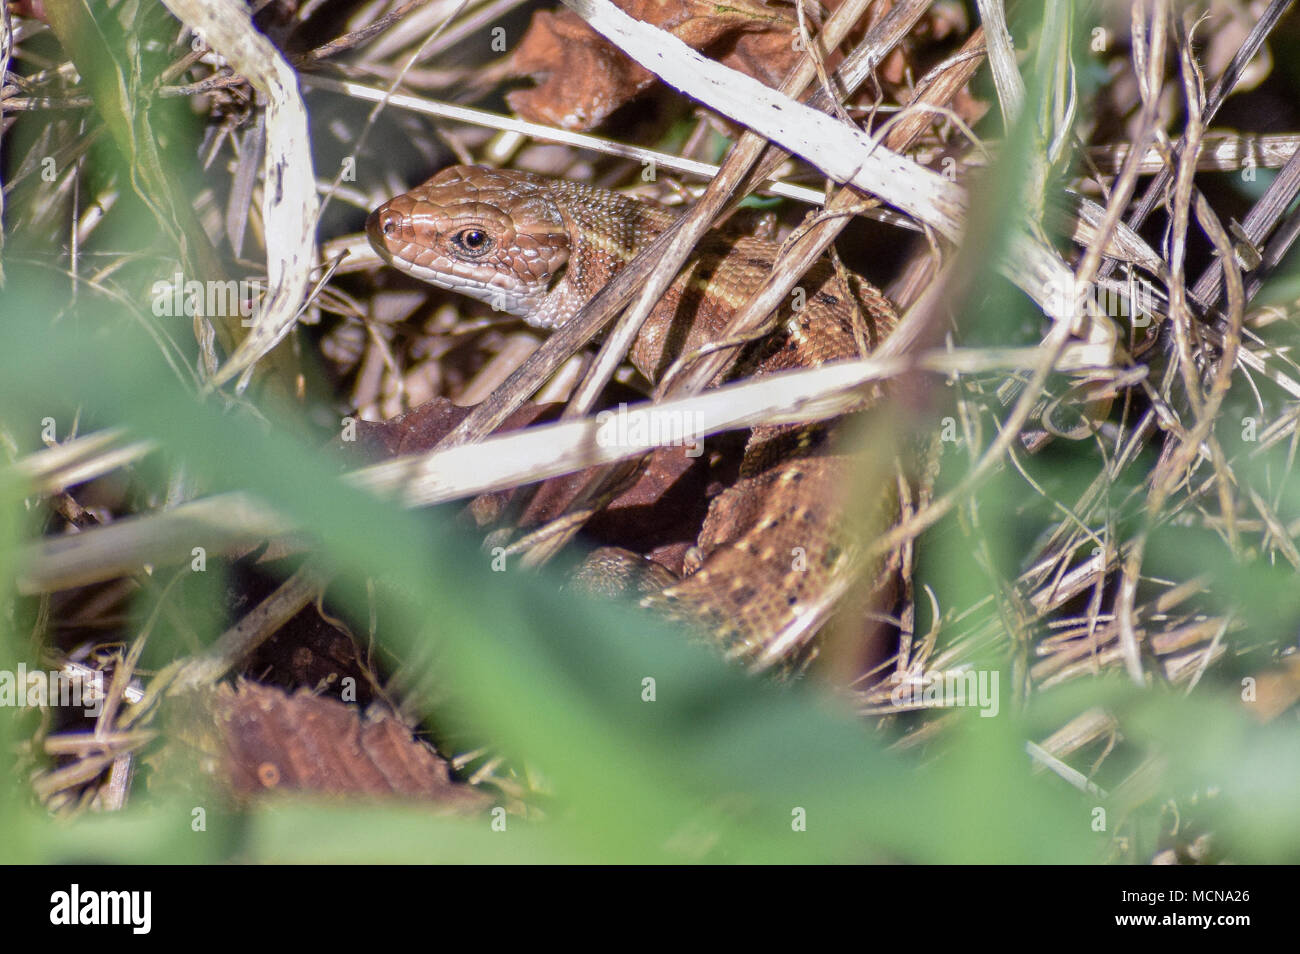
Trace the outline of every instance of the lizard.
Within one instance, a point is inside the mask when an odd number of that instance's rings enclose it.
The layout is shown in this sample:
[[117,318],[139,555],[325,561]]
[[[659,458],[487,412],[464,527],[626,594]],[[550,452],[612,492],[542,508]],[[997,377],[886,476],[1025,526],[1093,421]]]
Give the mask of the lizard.
[[[444,169],[419,186],[380,205],[366,220],[367,239],[386,263],[423,281],[488,303],[542,330],[560,327],[677,217],[676,210],[575,181],[518,171],[459,165]],[[788,425],[755,428],[747,444],[738,481],[713,500],[685,576],[642,595],[641,605],[696,624],[717,639],[727,653],[762,668],[796,658],[805,649],[849,574],[851,542],[845,539],[841,486],[850,469],[827,449],[828,427]],[[707,235],[642,327],[629,352],[629,361],[650,383],[658,382],[674,361],[719,338],[728,321],[773,266],[780,248],[776,242],[716,229]],[[803,276],[804,307],[783,306],[766,338],[748,345],[726,379],[766,374],[859,357],[862,334],[854,334],[855,298],[866,319],[865,340],[878,343],[898,320],[885,294],[854,274],[850,289],[825,259]],[[588,575],[626,578],[613,555],[599,550],[589,563]],[[874,490],[889,520],[898,507],[893,485]]]

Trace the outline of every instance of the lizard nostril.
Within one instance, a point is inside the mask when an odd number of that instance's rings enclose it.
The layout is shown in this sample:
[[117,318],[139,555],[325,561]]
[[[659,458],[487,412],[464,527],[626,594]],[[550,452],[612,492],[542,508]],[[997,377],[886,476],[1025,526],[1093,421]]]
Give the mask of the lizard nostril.
[[365,223],[365,232],[373,239],[388,239],[400,230],[400,217],[392,212],[381,207],[371,212]]

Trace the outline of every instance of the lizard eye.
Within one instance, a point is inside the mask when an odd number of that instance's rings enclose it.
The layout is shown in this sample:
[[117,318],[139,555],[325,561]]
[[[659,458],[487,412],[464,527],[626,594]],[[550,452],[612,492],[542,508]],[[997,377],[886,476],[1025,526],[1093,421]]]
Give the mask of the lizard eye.
[[480,255],[492,247],[492,239],[484,230],[477,228],[469,228],[460,232],[453,237],[453,242],[462,250],[472,255]]

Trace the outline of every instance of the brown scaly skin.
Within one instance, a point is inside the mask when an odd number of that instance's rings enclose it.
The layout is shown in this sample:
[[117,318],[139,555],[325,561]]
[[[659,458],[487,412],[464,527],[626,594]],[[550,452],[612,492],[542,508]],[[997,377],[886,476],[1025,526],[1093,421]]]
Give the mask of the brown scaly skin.
[[[669,209],[582,184],[513,171],[455,165],[373,211],[365,225],[371,243],[389,264],[424,280],[492,304],[539,328],[555,328],[570,318],[677,216]],[[747,448],[739,482],[714,500],[700,538],[695,573],[642,600],[643,605],[692,621],[717,637],[730,654],[763,667],[796,657],[825,620],[836,596],[849,581],[853,554],[839,497],[849,465],[825,452],[826,427],[755,429]],[[657,381],[676,358],[720,337],[728,321],[773,267],[779,246],[759,239],[712,232],[648,318],[628,357],[650,381]],[[746,349],[730,378],[760,375],[857,357],[851,299],[829,263],[820,262],[801,281],[806,304],[798,310],[782,307],[774,333]],[[866,340],[874,346],[898,320],[891,305],[878,290],[854,276],[855,294],[866,319]],[[887,520],[898,507],[892,488],[873,491]]]

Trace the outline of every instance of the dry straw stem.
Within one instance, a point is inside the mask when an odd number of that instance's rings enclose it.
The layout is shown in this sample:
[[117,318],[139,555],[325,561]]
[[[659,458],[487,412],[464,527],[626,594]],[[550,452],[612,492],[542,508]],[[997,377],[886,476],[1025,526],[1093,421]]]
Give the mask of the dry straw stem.
[[209,553],[219,553],[291,531],[289,524],[264,505],[239,492],[194,500],[163,512],[127,518],[82,533],[56,538],[44,538],[21,548],[15,564],[20,567],[16,580],[17,591],[24,594],[48,592],[119,578],[152,565],[182,564],[192,559],[194,547],[201,546]]
[[1027,752],[1040,767],[1051,771],[1078,789],[1100,798],[1109,798],[1108,794],[1103,790],[1088,780],[1086,775],[1072,768],[1043,748],[1031,741],[1025,741],[1025,747]]
[[[916,368],[944,374],[1026,369],[1042,361],[1040,348],[993,350],[933,351],[909,359],[876,357],[741,382],[682,399],[628,406],[623,421],[628,433],[669,434],[672,442],[692,442],[716,433],[767,423],[801,422],[838,416],[860,405],[862,391],[876,381]],[[113,579],[155,564],[185,562],[198,544],[211,553],[230,551],[268,537],[294,532],[292,526],[269,508],[238,492],[199,499],[160,513],[125,519],[71,536],[43,539],[22,548],[18,586],[22,593],[46,592]],[[584,418],[524,429],[477,443],[410,455],[354,471],[347,476],[348,482],[381,494],[398,494],[405,507],[422,507],[527,484],[594,466],[641,457],[654,444],[608,442],[602,419]],[[1087,345],[1072,346],[1061,364],[1066,371],[1104,367],[1109,352]],[[29,474],[54,472],[43,451],[18,465]],[[92,451],[122,439],[119,434],[107,432],[82,439]],[[139,454],[141,449],[127,444],[116,452]]]
[[295,72],[265,36],[254,27],[247,7],[236,0],[163,0],[176,17],[200,34],[202,39],[265,97],[266,154],[263,161],[262,218],[265,230],[268,290],[250,333],[211,380],[213,388],[246,373],[292,329],[310,285],[311,274],[316,264],[315,232],[318,210],[306,110],[299,91]]
[[62,492],[75,485],[87,482],[141,458],[156,448],[155,441],[129,441],[122,429],[113,428],[75,438],[28,455],[14,464],[14,471],[29,484],[33,493],[48,495]]
[[162,674],[151,683],[150,692],[155,693],[164,685],[168,693],[177,693],[212,685],[246,658],[314,599],[324,587],[325,579],[318,568],[308,561],[265,598],[243,616],[199,655],[185,661],[169,673]]
[[[628,429],[644,428],[643,433],[656,433],[665,421],[685,421],[682,439],[688,442],[715,433],[764,424],[803,422],[837,416],[859,406],[862,392],[873,383],[914,368],[949,374],[1032,367],[1042,360],[1041,349],[1010,349],[1003,351],[935,351],[907,359],[875,357],[746,381],[685,398],[631,405],[626,410]],[[522,432],[493,437],[474,445],[462,445],[398,459],[357,472],[351,479],[381,493],[403,489],[403,501],[409,506],[425,506],[492,490],[502,489],[643,454],[650,444],[624,445],[602,443],[599,420],[586,418],[529,428]],[[1070,351],[1062,365],[1074,371],[1106,365],[1107,350],[1081,344]]]
[[[1236,171],[1250,167],[1270,169],[1282,167],[1293,157],[1300,146],[1300,136],[1289,133],[1255,135],[1250,133],[1219,131],[1206,135],[1196,158],[1196,171]],[[1129,141],[1091,147],[1088,151],[1089,161],[1104,174],[1118,172],[1134,151],[1135,145]],[[1153,175],[1165,168],[1165,158],[1158,147],[1149,146],[1139,159],[1138,169],[1141,175]],[[973,157],[971,164],[979,164],[979,157]]]
[[[442,102],[402,93],[392,93],[350,81],[341,81],[325,76],[305,75],[302,80],[307,86],[327,90],[370,102],[384,102],[389,106],[424,115],[525,135],[538,141],[570,146],[652,165],[656,168],[697,176],[706,180],[714,178],[721,168],[717,165],[585,133],[575,132],[489,111]],[[809,204],[820,205],[825,201],[825,191],[778,180],[769,180],[760,187],[763,192]],[[910,229],[916,228],[912,220],[888,210],[878,209],[865,214],[891,224]]]
[[[410,4],[381,19],[393,22],[393,26],[367,46],[368,55],[375,60],[381,60],[395,54],[412,43],[420,43],[429,32],[439,26],[447,17],[448,2],[434,4],[424,9],[410,9],[416,6],[423,6],[428,0],[420,0],[420,4]],[[421,60],[431,60],[466,40],[476,36],[489,24],[504,16],[516,7],[523,5],[527,0],[499,0],[493,3],[488,3],[459,20],[431,42],[422,44]]]
[[[1270,184],[1263,197],[1255,203],[1240,224],[1239,239],[1255,251],[1263,244],[1256,268],[1246,292],[1247,299],[1252,298],[1262,286],[1263,278],[1260,272],[1266,273],[1280,263],[1295,241],[1300,223],[1300,215],[1292,214],[1288,228],[1274,230],[1286,214],[1300,190],[1300,153],[1294,153]],[[1222,283],[1222,269],[1212,263],[1201,275],[1191,292],[1192,298],[1203,304],[1218,302]],[[1240,259],[1242,254],[1238,253],[1233,257]]]
[[977,0],[977,6],[985,34],[987,54],[1005,127],[1011,128],[1020,114],[1025,96],[1025,88],[1016,64],[1016,56],[1003,5],[999,0]]

